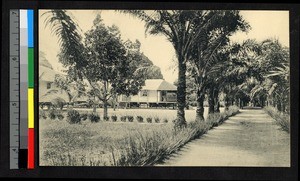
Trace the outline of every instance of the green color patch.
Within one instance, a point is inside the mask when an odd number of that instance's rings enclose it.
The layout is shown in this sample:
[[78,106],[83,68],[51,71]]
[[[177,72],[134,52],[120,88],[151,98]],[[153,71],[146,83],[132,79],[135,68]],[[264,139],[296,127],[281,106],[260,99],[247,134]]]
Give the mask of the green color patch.
[[33,88],[34,86],[34,49],[32,48],[28,48],[28,86],[29,88]]

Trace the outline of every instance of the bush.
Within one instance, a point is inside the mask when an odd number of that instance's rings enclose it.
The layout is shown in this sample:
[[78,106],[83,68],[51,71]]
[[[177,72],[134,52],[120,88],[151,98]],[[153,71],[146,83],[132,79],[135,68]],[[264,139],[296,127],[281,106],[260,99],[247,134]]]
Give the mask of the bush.
[[82,113],[80,116],[80,117],[83,121],[87,119],[88,115],[87,113]]
[[89,118],[92,123],[96,123],[100,121],[100,116],[98,114],[92,113],[90,115],[89,113]]
[[139,123],[142,123],[143,121],[143,117],[141,116],[137,116],[136,118]]
[[265,112],[269,115],[275,120],[276,124],[278,124],[281,128],[283,130],[289,133],[290,133],[290,115],[286,114],[287,113],[283,113],[279,111],[275,108],[270,106],[268,106],[264,108]]
[[117,120],[117,116],[116,115],[112,115],[111,118],[113,122],[116,122]]
[[232,116],[238,113],[239,113],[239,107],[234,105],[235,106],[229,106],[228,111],[227,109],[224,113],[228,116]]
[[59,119],[60,120],[64,119],[64,115],[60,113],[57,115],[58,120]]
[[152,123],[152,117],[147,117],[146,119],[148,123]]
[[71,124],[77,124],[81,122],[80,115],[78,111],[74,110],[68,110],[67,115],[67,121]]
[[62,109],[63,107],[66,103],[66,101],[62,98],[58,97],[54,99],[51,101],[51,103],[53,108],[57,108]]
[[166,117],[163,122],[166,123],[168,123],[168,119]]
[[121,116],[120,118],[122,122],[126,122],[127,116]]
[[103,118],[105,121],[109,121],[109,116],[107,116]]
[[155,117],[154,119],[155,123],[159,123],[160,122],[160,118],[159,117]]
[[39,119],[47,119],[47,116],[44,110],[39,110]]
[[127,116],[127,118],[129,122],[133,122],[134,118],[133,116]]
[[48,117],[52,120],[56,119],[58,112],[56,109],[50,109],[48,113]]
[[214,114],[209,114],[206,120],[206,122],[211,126],[209,127],[213,127],[217,126],[222,123],[223,117],[220,113],[212,113]]

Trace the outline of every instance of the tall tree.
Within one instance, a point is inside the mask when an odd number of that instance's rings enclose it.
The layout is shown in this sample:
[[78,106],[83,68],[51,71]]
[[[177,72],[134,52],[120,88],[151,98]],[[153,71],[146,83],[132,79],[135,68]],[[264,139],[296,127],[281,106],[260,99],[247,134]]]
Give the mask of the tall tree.
[[85,77],[90,84],[90,86],[94,91],[96,97],[103,102],[104,112],[104,117],[107,117],[108,100],[112,98],[116,93],[120,93],[128,95],[133,94],[137,94],[143,83],[143,79],[135,75],[140,57],[136,55],[135,51],[127,51],[121,39],[120,32],[116,26],[106,27],[103,23],[100,15],[97,15],[92,28],[85,35],[85,45],[86,49],[87,65],[84,70]]
[[185,114],[186,100],[186,72],[187,68],[186,63],[189,59],[191,47],[199,36],[204,33],[206,26],[208,26],[213,22],[216,17],[208,11],[203,10],[199,11],[187,10],[156,10],[152,11],[134,10],[127,10],[122,12],[130,14],[137,17],[145,23],[146,28],[146,32],[153,35],[161,34],[166,36],[167,40],[171,42],[175,50],[177,58],[178,70],[177,102],[178,106],[177,114],[177,118],[175,123],[175,127],[181,128],[186,126]]
[[[221,61],[225,61],[219,55],[222,47],[226,45],[229,41],[229,37],[235,32],[239,30],[246,31],[249,26],[243,19],[239,12],[240,11],[230,11],[225,10],[221,11],[210,11],[210,15],[215,17],[208,26],[206,26],[201,36],[197,37],[197,41],[192,47],[192,52],[190,60],[190,74],[194,77],[197,90],[197,100],[196,121],[204,121],[204,106],[203,104],[206,90],[210,84],[208,81],[208,77],[213,76],[213,74],[209,75],[211,69],[217,64]],[[213,95],[214,90],[209,93]],[[205,19],[201,19],[201,21],[205,21]],[[210,99],[212,104],[213,99]]]

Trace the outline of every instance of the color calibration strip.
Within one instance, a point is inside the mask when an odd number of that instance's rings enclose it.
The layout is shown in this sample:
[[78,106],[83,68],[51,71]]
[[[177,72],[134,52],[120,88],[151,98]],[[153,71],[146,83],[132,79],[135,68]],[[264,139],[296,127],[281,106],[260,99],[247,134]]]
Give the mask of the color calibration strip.
[[34,45],[33,33],[34,24],[33,20],[34,14],[33,10],[22,10],[10,10],[10,95],[11,99],[10,112],[10,168],[13,169],[23,168],[32,169],[34,168]]
[[19,39],[18,43],[19,47],[19,85],[19,102],[20,106],[19,111],[19,148],[18,167],[21,168],[34,169],[34,41],[33,37],[34,37],[33,31],[34,25],[33,19],[34,15],[34,10],[18,10],[19,18]]
[[32,10],[27,10],[28,26],[28,164],[27,168],[29,169],[33,169],[34,167],[34,32],[34,11]]

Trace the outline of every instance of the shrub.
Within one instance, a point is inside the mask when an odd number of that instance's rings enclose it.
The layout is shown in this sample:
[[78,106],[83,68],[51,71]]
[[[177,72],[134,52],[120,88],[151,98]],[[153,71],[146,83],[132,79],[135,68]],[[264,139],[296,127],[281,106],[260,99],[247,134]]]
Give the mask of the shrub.
[[39,110],[39,119],[47,119],[47,116],[44,110]]
[[121,116],[120,118],[122,122],[126,122],[127,116]]
[[268,106],[264,108],[265,112],[269,115],[275,120],[276,124],[278,124],[281,128],[283,130],[289,133],[290,133],[290,116],[288,114],[284,113],[283,113],[279,111],[275,108],[270,106]]
[[107,116],[103,118],[105,121],[109,121],[109,116]]
[[62,109],[63,107],[66,103],[66,101],[62,98],[58,97],[54,99],[51,101],[51,103],[53,108],[57,108]]
[[64,119],[64,115],[60,113],[57,115],[58,120],[59,119],[60,120]]
[[152,117],[147,117],[146,119],[148,123],[152,123]]
[[95,123],[100,121],[100,116],[98,114],[92,113],[90,115],[89,113],[89,118],[92,123]]
[[239,107],[238,107],[234,105],[235,106],[229,106],[228,111],[227,109],[224,113],[228,116],[232,116],[238,113],[239,113]]
[[82,113],[80,116],[80,117],[83,121],[87,119],[88,115],[87,113]]
[[168,123],[168,119],[166,117],[163,122],[166,123]]
[[58,112],[56,109],[50,109],[48,113],[48,117],[52,120],[56,119]]
[[129,122],[133,122],[134,118],[133,116],[127,116],[127,118]]
[[81,122],[80,115],[78,111],[74,110],[68,110],[67,115],[67,121],[71,124],[76,124]]
[[139,123],[142,123],[143,121],[143,117],[141,116],[137,116],[136,118]]
[[206,122],[211,126],[209,127],[214,127],[219,125],[220,124],[222,119],[223,119],[220,113],[212,113],[214,114],[209,114],[206,120]]
[[159,117],[155,117],[154,119],[155,123],[159,123],[160,122],[160,118]]
[[113,122],[116,122],[117,120],[117,116],[116,115],[112,115],[111,118]]

